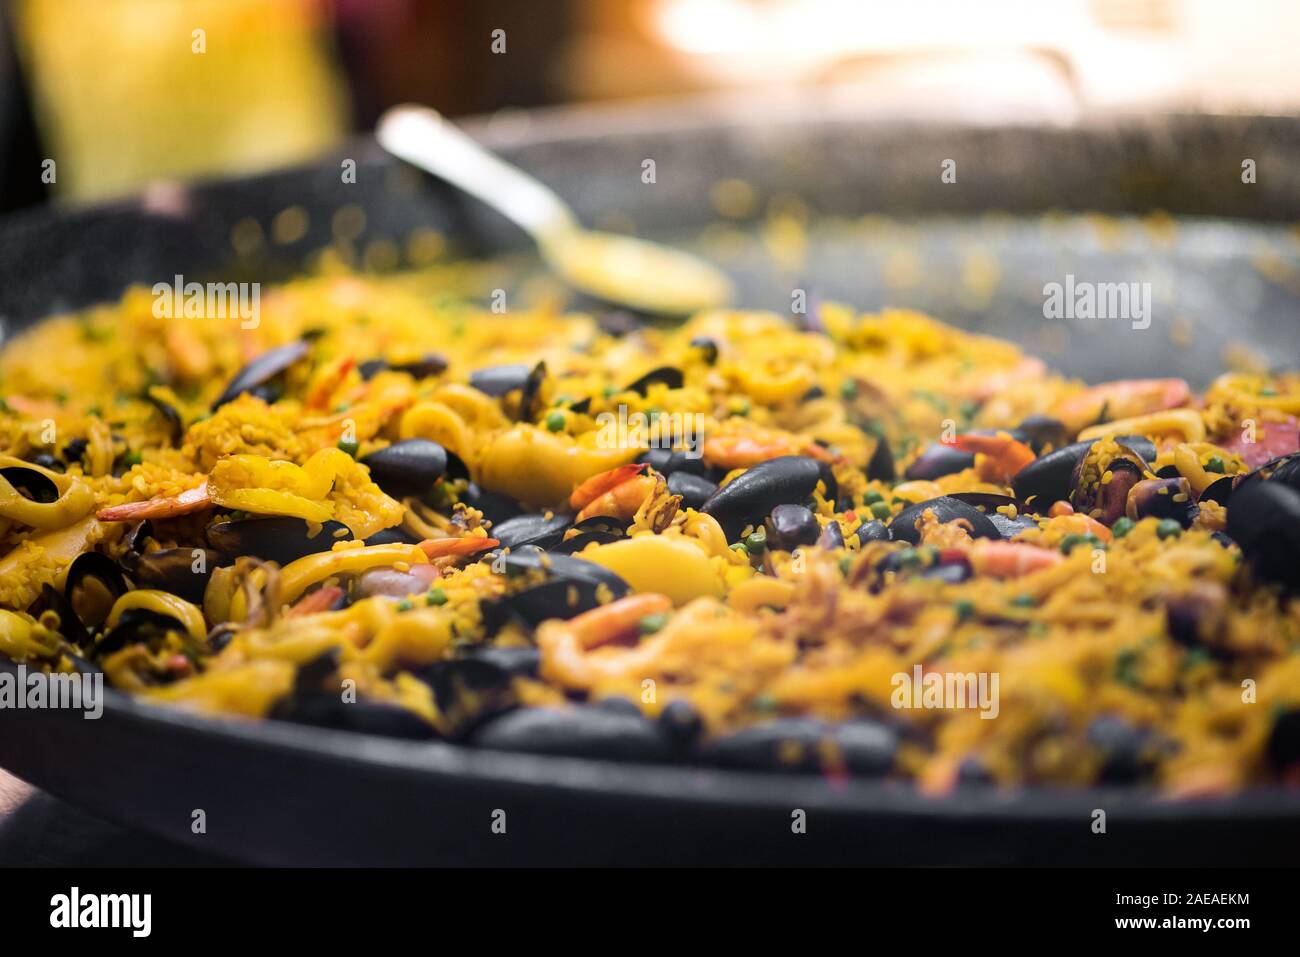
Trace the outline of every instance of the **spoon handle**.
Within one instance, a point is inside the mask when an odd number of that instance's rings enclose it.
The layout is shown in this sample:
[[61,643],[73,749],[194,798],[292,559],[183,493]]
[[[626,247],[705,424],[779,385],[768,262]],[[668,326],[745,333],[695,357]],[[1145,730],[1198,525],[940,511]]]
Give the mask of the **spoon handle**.
[[496,157],[432,109],[412,104],[390,108],[379,120],[375,134],[380,145],[394,155],[450,183],[481,200],[517,224],[541,245],[560,233],[577,228],[578,224],[571,210],[554,192],[521,170]]

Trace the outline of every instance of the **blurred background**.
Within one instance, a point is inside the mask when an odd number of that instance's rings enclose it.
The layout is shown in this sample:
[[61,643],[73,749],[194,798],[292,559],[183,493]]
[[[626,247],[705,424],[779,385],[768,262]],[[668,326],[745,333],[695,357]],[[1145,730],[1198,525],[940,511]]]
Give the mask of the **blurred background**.
[[138,191],[149,181],[252,171],[310,158],[371,125],[385,106],[404,101],[425,102],[454,117],[574,102],[662,97],[691,92],[777,101],[817,90],[822,103],[870,104],[883,112],[1059,123],[1096,111],[1178,111],[1293,113],[1300,109],[1300,60],[1294,49],[1300,6],[1292,0],[910,0],[421,0],[0,0],[0,211],[46,202],[99,200]]

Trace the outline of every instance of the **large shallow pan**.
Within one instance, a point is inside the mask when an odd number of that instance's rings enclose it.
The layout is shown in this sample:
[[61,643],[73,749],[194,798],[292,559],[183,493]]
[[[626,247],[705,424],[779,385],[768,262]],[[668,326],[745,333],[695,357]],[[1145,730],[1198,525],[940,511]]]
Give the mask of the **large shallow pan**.
[[[853,116],[755,115],[676,105],[659,109],[583,111],[527,115],[475,128],[479,135],[570,199],[587,222],[631,226],[645,235],[694,238],[717,217],[709,205],[718,181],[738,179],[752,187],[757,214],[814,215],[807,258],[773,258],[762,222],[739,221],[707,232],[699,246],[734,272],[746,305],[788,310],[793,288],[871,308],[889,304],[919,307],[963,325],[1014,338],[1062,369],[1087,378],[1180,374],[1204,385],[1234,343],[1280,365],[1300,357],[1300,242],[1300,123],[1288,119],[1191,117],[1094,121],[1067,127],[871,122]],[[638,863],[843,862],[870,863],[1288,863],[1300,848],[1300,799],[1274,790],[1222,800],[1174,804],[1142,791],[960,793],[941,800],[921,798],[901,785],[488,753],[271,723],[222,722],[165,712],[113,695],[100,721],[61,711],[0,711],[0,764],[38,786],[114,820],[239,860],[285,863]],[[111,298],[132,282],[287,278],[332,237],[340,208],[360,207],[366,226],[356,241],[403,240],[417,227],[434,227],[468,254],[516,249],[521,240],[495,215],[389,163],[365,140],[307,168],[150,194],[140,200],[87,210],[43,210],[0,221],[0,311],[9,334],[52,312]],[[1080,280],[1152,283],[1151,322],[1045,320],[1042,287],[1069,274]],[[233,251],[232,232],[247,236],[250,218],[271,236],[276,215],[293,206],[305,213],[310,229],[294,242]],[[957,160],[957,183],[940,181],[943,160]],[[1255,160],[1257,182],[1242,183],[1242,160]],[[644,159],[655,159],[656,183],[641,182]],[[358,163],[355,184],[340,175],[347,158]],[[194,811],[204,811],[206,833],[193,833]],[[807,814],[806,834],[791,831],[799,810]],[[1106,834],[1094,831],[1097,810],[1106,812]]]

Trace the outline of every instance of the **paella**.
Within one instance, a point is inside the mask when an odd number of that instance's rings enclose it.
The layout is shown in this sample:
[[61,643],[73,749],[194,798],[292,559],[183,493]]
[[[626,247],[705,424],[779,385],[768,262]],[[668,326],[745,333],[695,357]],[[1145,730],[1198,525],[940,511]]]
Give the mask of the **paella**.
[[719,309],[672,327],[543,307],[503,313],[393,278],[325,276],[296,280],[261,296],[259,322],[159,314],[155,291],[133,288],[118,302],[47,320],[3,345],[0,372],[0,655],[38,671],[91,675],[147,702],[238,720],[273,720],[503,750],[900,780],[932,795],[967,786],[1137,784],[1183,798],[1300,781],[1300,373],[1255,368],[1227,370],[1200,392],[1178,378],[1085,383],[1059,375],[1018,347],[900,309],[867,314],[827,303],[793,315]]

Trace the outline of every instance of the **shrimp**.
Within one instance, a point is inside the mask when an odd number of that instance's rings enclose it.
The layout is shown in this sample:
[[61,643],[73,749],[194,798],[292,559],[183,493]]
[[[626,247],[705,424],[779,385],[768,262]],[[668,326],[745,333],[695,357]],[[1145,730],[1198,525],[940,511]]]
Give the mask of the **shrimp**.
[[571,687],[586,687],[600,680],[618,676],[632,669],[645,670],[660,652],[666,637],[663,631],[633,648],[623,649],[596,660],[588,652],[633,634],[646,616],[671,613],[673,605],[669,596],[652,593],[642,593],[629,596],[583,613],[568,621],[545,622],[537,631],[537,642],[542,658],[541,668],[545,676]]
[[127,503],[102,509],[96,515],[102,521],[128,521],[140,519],[156,519],[177,517],[201,511],[211,507],[213,503],[206,478],[200,485],[173,496],[161,496],[138,502]]
[[569,500],[570,507],[575,511],[581,511],[594,502],[611,491],[617,486],[646,471],[649,466],[644,463],[635,463],[617,467],[597,474],[582,482],[572,493]]
[[452,556],[462,556],[471,555],[497,547],[500,543],[498,539],[476,536],[464,536],[433,539],[427,539],[419,543],[419,547],[429,559]]
[[1193,395],[1186,380],[1175,378],[1120,380],[1099,384],[1067,397],[1056,404],[1052,414],[1074,434],[1090,425],[1102,421],[1130,418],[1185,406]]
[[976,468],[982,480],[1006,483],[1027,465],[1036,459],[1036,455],[1030,447],[1003,432],[991,436],[966,434],[956,436],[951,445],[963,451],[982,454],[985,460]]
[[340,587],[332,585],[326,585],[300,599],[287,613],[285,617],[299,617],[328,611],[342,595],[343,591]]
[[1064,557],[1058,552],[1023,543],[983,540],[978,540],[968,552],[972,567],[976,574],[997,578],[1016,578],[1054,567],[1064,561]]
[[813,442],[799,442],[794,437],[775,434],[767,437],[744,435],[715,436],[706,439],[703,445],[703,458],[709,465],[728,469],[749,468],[774,458],[792,455],[806,455],[829,463],[833,459],[825,449]]

